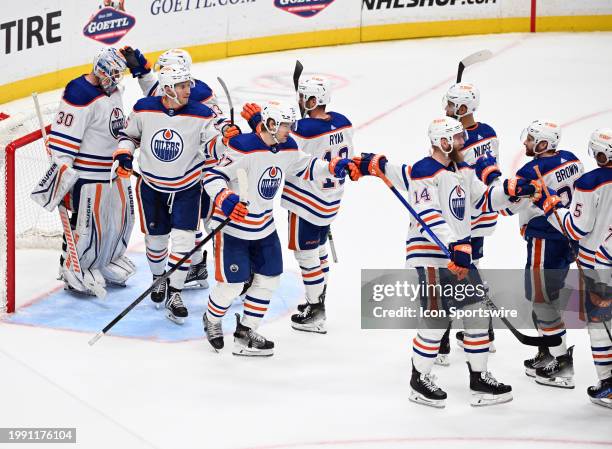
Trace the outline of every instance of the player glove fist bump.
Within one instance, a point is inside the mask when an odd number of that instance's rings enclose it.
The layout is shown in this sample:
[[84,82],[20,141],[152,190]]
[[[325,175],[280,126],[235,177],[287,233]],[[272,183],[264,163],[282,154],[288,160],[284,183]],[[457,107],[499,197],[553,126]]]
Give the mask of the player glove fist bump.
[[261,114],[261,108],[258,104],[254,103],[246,103],[243,108],[241,115],[247,121],[249,125],[254,131],[258,131],[258,128],[262,121]]
[[385,167],[387,163],[387,159],[384,155],[371,153],[361,153],[361,156],[357,156],[352,159],[359,168],[359,171],[362,176],[375,176],[379,177],[381,173],[385,175]]
[[539,208],[544,211],[546,217],[550,216],[554,211],[558,207],[560,207],[561,199],[557,194],[556,190],[548,187],[548,195],[541,196],[540,198],[533,200],[534,204]]
[[229,141],[231,138],[241,134],[241,130],[240,129],[237,125],[233,124],[227,124],[223,126],[221,131],[223,136],[222,141],[225,146],[227,146]]
[[535,202],[541,198],[542,187],[539,182],[521,178],[515,177],[504,180],[503,185],[504,191],[506,195],[517,198],[524,197],[531,197]]
[[113,164],[118,163],[117,167],[116,172],[119,177],[128,178],[132,175],[133,168],[132,164],[133,158],[132,154],[128,150],[124,149],[120,149],[115,151],[113,155]]
[[240,202],[239,196],[229,189],[223,189],[217,196],[214,202],[216,207],[222,210],[225,215],[233,221],[239,222],[243,222],[248,213],[248,209],[244,203]]
[[361,176],[360,170],[356,163],[352,159],[339,157],[334,157],[329,163],[329,171],[337,178],[344,178],[348,172],[349,178],[353,181],[357,181]]
[[497,164],[496,156],[495,158],[490,151],[487,151],[485,155],[477,159],[475,165],[476,175],[481,181],[487,185],[490,185],[496,178],[500,177],[502,173]]
[[457,276],[458,280],[463,280],[468,275],[471,262],[472,247],[468,239],[463,239],[449,244],[449,251],[451,255],[451,260],[447,266],[450,271]]
[[134,49],[129,46],[124,46],[120,51],[126,60],[126,64],[131,73],[134,78],[142,76],[150,72],[151,68],[145,56],[138,49]]

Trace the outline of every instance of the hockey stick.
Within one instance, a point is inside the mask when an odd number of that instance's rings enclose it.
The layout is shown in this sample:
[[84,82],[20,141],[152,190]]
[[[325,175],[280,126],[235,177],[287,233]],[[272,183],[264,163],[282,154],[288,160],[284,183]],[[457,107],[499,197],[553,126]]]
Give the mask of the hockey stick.
[[[76,248],[76,244],[70,223],[66,207],[61,202],[58,205],[58,211],[64,234],[67,246],[66,256],[68,261],[67,265],[72,267],[71,269],[83,285],[94,293],[96,297],[103,299],[106,295],[106,291],[103,287],[88,285],[84,282],[84,276],[80,264]],[[33,91],[32,95],[39,124],[45,148],[50,161],[52,161],[52,157],[47,142],[47,136],[37,93]]]
[[489,50],[482,50],[468,56],[464,58],[459,62],[456,82],[460,83],[462,79],[463,71],[468,67],[479,62],[485,61],[491,58],[494,54]]
[[227,98],[230,109],[230,122],[233,126],[234,122],[234,109],[232,100],[227,86],[223,79],[219,77],[217,77],[217,79],[219,83],[222,87],[224,91]]
[[[529,336],[522,333],[515,327],[503,316],[498,317],[517,339],[523,344],[530,346],[544,346],[548,347],[557,346],[562,343],[561,337],[557,336]],[[379,176],[408,210],[411,214],[445,254],[449,258],[451,258],[451,254],[445,245],[439,239],[436,235],[411,206],[393,185],[391,181],[380,171]],[[486,306],[493,310],[499,310],[489,297],[485,296],[483,300]]]
[[[227,218],[190,251],[186,254],[169,270],[166,273],[155,280],[152,285],[137,298],[109,323],[97,334],[89,340],[88,344],[92,346],[113,327],[119,321],[163,282],[164,282],[196,252],[202,247],[226,226],[230,221],[230,217]],[[248,185],[243,182],[246,180],[246,172],[242,169],[238,169],[238,178],[240,194],[241,199],[245,198],[245,194]]]
[[[583,283],[586,288],[586,277],[582,266],[579,260],[574,248],[571,243],[572,239],[571,239],[563,225],[557,210],[555,208],[553,211],[558,225],[566,239],[572,255],[577,265],[579,273]],[[541,182],[546,198],[550,198],[550,193],[547,186],[544,181],[543,177],[537,164],[534,168],[539,181]],[[610,340],[612,343],[612,334],[610,330],[607,325],[605,320],[601,321],[604,326]]]

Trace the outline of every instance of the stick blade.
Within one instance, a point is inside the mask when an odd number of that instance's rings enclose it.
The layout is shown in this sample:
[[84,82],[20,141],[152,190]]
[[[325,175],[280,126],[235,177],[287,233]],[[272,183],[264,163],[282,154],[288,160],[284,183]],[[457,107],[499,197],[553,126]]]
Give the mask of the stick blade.
[[296,92],[298,90],[299,80],[303,71],[303,66],[299,60],[296,60],[296,63],[293,76],[293,78],[294,88]]
[[92,338],[88,341],[88,343],[91,347],[92,346],[105,334],[102,332],[100,332],[97,334]]
[[474,53],[462,59],[461,62],[465,67],[467,67],[476,63],[485,61],[491,58],[493,54],[490,50],[486,49]]

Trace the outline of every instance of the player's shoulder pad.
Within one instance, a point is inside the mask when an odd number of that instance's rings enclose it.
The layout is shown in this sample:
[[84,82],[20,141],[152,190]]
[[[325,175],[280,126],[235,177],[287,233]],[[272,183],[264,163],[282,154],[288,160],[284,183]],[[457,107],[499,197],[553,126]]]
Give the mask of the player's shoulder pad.
[[204,82],[200,80],[196,79],[194,82],[194,86],[191,90],[190,96],[190,100],[193,100],[199,102],[205,102],[213,96],[213,90]]
[[162,96],[154,96],[150,97],[144,97],[138,100],[135,104],[133,108],[134,112],[149,111],[158,111],[163,112],[164,108],[161,101]]
[[233,137],[229,139],[228,145],[229,149],[234,150],[240,153],[249,153],[254,152],[258,150],[262,150],[266,149],[266,145],[256,133],[252,132],[253,133],[243,133]]
[[604,184],[612,183],[612,168],[606,167],[599,167],[582,175],[575,183],[575,188],[584,191],[591,191],[596,189]]
[[290,136],[288,136],[287,141],[284,143],[278,145],[277,148],[278,151],[288,150],[290,151],[299,149],[296,141]]
[[63,100],[69,104],[79,107],[84,107],[92,103],[98,99],[105,96],[104,92],[96,86],[94,86],[85,79],[85,75],[83,75],[69,82],[66,86],[63,93]]
[[537,164],[538,159],[533,159],[522,166],[516,173],[517,176],[521,177],[526,179],[533,180],[537,179],[537,175],[535,172],[534,168]]
[[186,115],[199,117],[207,119],[211,119],[215,116],[214,112],[207,106],[199,102],[194,100],[190,96],[188,103],[182,108],[177,111],[177,115]]
[[413,165],[410,174],[410,178],[413,180],[432,178],[441,170],[446,170],[446,167],[431,157],[428,156],[420,160]]
[[477,131],[484,137],[496,137],[497,135],[494,129],[489,124],[481,122],[478,122],[478,126]]
[[572,152],[564,150],[558,150],[558,155],[560,159],[561,160],[565,161],[560,163],[562,163],[574,161],[575,162],[580,162],[580,161],[577,156],[575,156]]
[[352,126],[351,122],[346,117],[341,114],[333,112],[329,112],[331,119],[329,120],[317,119],[308,117],[298,120],[296,130],[292,132],[299,137],[308,139],[331,133],[338,129]]
[[459,170],[466,169],[473,170],[473,167],[464,161],[461,162],[456,164]]

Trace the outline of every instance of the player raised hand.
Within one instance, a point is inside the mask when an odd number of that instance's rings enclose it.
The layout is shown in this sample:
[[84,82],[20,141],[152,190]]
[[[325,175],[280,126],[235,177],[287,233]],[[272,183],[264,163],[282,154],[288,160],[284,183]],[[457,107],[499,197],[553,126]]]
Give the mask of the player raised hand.
[[118,165],[116,172],[119,177],[125,178],[129,178],[131,175],[133,170],[132,163],[133,159],[133,155],[126,149],[119,149],[113,153],[113,162],[117,161]]
[[233,124],[227,124],[223,126],[222,130],[222,134],[223,136],[222,141],[225,146],[227,146],[229,141],[231,138],[241,134],[241,130],[237,125]]
[[362,176],[359,169],[357,165],[352,159],[339,157],[335,157],[330,161],[329,166],[329,171],[337,178],[344,178],[348,172],[349,177],[352,181],[356,181]]
[[461,240],[449,244],[449,251],[451,256],[451,260],[447,266],[450,271],[460,280],[462,280],[468,275],[471,262],[472,247],[468,240]]
[[487,151],[485,155],[477,159],[475,165],[476,175],[484,184],[489,185],[497,178],[501,176],[501,171],[498,166],[496,157],[493,155],[491,151]]
[[225,215],[233,221],[239,222],[243,222],[248,213],[248,209],[246,205],[240,201],[240,199],[238,195],[229,189],[223,189],[217,196],[214,202],[216,207],[222,210]]
[[241,112],[241,116],[246,120],[253,131],[257,131],[258,126],[260,125],[262,120],[261,113],[261,108],[258,104],[254,103],[245,103]]
[[119,50],[126,60],[126,64],[131,73],[134,78],[142,76],[150,72],[151,68],[149,63],[143,53],[138,49],[134,49],[128,45],[124,47]]

